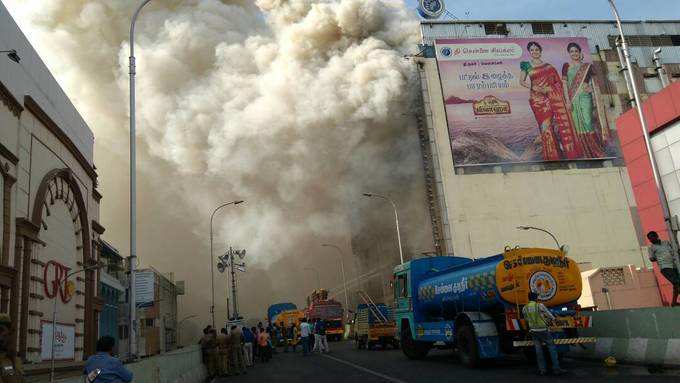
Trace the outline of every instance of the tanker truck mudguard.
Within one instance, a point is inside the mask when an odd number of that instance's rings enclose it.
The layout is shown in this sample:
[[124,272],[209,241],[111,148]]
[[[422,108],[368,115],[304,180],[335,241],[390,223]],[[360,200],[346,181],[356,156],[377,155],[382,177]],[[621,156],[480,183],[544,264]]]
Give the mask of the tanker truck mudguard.
[[475,260],[466,258],[445,256],[416,259],[394,267],[395,319],[402,349],[405,355],[412,359],[424,358],[433,346],[456,348],[462,363],[470,367],[476,367],[483,359],[496,359],[508,354],[519,351],[531,352],[533,345],[526,323],[521,314],[522,307],[527,303],[529,290],[537,293],[541,302],[557,317],[551,328],[559,352],[566,352],[570,345],[593,342],[594,338],[578,338],[577,329],[592,326],[591,317],[582,317],[577,302],[582,290],[580,272],[576,263],[568,258],[561,250],[533,248],[507,248],[502,254]]

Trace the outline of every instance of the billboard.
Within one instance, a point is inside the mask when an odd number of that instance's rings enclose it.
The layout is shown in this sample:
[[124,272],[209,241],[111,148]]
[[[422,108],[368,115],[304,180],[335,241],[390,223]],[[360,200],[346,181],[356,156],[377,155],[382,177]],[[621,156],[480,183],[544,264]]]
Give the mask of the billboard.
[[155,281],[155,274],[151,271],[135,272],[135,299],[136,307],[140,308],[153,306],[154,304],[155,293],[154,289]]
[[475,39],[437,39],[435,45],[455,166],[605,158],[617,156],[616,135],[609,129],[603,108],[598,101],[600,97],[587,39],[583,38],[479,38]]

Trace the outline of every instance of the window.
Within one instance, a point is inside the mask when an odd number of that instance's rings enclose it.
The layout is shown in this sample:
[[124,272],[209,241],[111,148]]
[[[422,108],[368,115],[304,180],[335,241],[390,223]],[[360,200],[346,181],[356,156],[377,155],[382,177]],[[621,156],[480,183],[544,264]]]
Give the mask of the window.
[[407,276],[406,274],[402,274],[397,276],[395,285],[395,298],[407,298],[408,296],[408,285]]
[[506,23],[484,23],[485,34],[488,35],[507,35],[509,34]]
[[554,27],[552,23],[536,22],[538,23],[531,23],[533,34],[554,34]]
[[602,272],[603,282],[605,286],[625,285],[624,269],[620,268],[613,268],[609,269],[603,269]]
[[[680,46],[680,35],[629,35],[625,37],[629,46],[636,47],[650,47],[673,46]],[[612,48],[616,47],[616,42],[618,38],[617,34],[608,36],[609,43]]]
[[152,318],[147,318],[145,319],[144,320],[144,326],[147,327],[154,327],[154,319]]

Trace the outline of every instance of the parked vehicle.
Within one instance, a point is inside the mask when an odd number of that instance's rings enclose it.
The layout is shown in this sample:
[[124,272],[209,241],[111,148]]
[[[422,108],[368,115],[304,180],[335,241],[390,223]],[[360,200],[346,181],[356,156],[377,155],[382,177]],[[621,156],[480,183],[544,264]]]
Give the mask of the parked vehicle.
[[391,308],[383,303],[377,303],[373,304],[369,302],[364,304],[358,304],[354,319],[354,341],[358,349],[366,349],[371,350],[376,345],[380,345],[383,350],[390,346],[397,348],[400,346],[396,336],[397,328],[394,319]]
[[403,352],[411,359],[424,358],[434,345],[456,348],[462,362],[469,367],[476,367],[482,359],[494,359],[527,347],[533,347],[525,322],[521,317],[521,307],[527,303],[530,289],[538,294],[540,299],[557,318],[553,329],[559,351],[565,351],[573,344],[594,342],[594,338],[579,338],[576,333],[578,328],[591,326],[590,317],[582,317],[577,302],[582,290],[580,272],[576,263],[567,257],[563,249],[557,250],[534,248],[507,248],[502,254],[475,260],[457,257],[435,257],[416,259],[397,266],[394,270],[395,316]]
[[288,302],[279,303],[273,304],[268,307],[267,314],[267,319],[270,325],[278,322],[276,317],[281,313],[285,311],[293,310],[297,310],[297,306],[295,304]]
[[342,306],[338,301],[328,298],[328,291],[324,289],[320,289],[315,291],[307,297],[307,307],[305,311],[307,319],[311,322],[319,319],[325,321],[326,327],[326,334],[329,341],[338,341],[342,339],[344,331],[343,318],[344,311]]
[[282,328],[281,325],[283,322],[282,336],[278,340],[278,346],[284,346],[287,340],[286,335],[289,328],[291,324],[294,324],[297,329],[298,336],[293,340],[293,344],[297,344],[299,340],[299,332],[301,320],[305,318],[305,312],[302,310],[288,310],[280,313],[276,316],[276,323],[279,328]]

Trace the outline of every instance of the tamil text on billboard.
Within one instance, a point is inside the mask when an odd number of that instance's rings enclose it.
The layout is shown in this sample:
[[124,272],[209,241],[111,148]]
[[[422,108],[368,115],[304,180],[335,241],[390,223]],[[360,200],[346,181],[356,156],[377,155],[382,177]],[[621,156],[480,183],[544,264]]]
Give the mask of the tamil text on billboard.
[[524,38],[480,39],[437,39],[435,45],[455,165],[471,165],[606,158],[616,156],[617,146],[606,121],[605,112],[598,101],[600,91],[586,38]]

